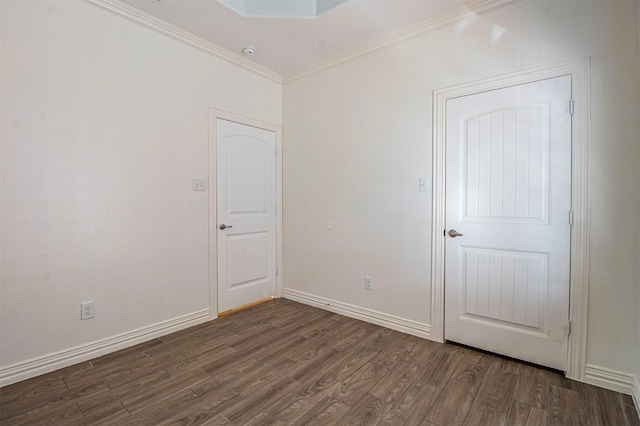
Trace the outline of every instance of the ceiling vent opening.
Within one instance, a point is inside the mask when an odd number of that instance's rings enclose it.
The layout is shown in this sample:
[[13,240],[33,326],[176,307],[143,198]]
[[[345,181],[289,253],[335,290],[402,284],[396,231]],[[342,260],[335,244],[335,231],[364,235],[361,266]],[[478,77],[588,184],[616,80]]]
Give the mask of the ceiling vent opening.
[[289,18],[316,18],[325,13],[348,1],[349,0],[272,0],[268,1],[262,0],[217,0],[242,16],[247,17]]

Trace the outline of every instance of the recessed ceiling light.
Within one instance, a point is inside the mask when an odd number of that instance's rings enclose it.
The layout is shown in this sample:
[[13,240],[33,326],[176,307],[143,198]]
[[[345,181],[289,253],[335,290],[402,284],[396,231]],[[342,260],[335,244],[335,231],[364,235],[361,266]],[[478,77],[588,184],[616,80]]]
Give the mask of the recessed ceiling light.
[[256,53],[256,48],[252,46],[245,46],[242,50],[243,55],[252,56]]

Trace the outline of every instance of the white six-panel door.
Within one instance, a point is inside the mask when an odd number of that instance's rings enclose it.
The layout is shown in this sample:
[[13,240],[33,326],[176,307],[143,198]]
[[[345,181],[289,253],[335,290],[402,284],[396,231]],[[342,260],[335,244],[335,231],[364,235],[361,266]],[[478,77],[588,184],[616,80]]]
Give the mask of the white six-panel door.
[[445,335],[446,339],[562,370],[566,370],[570,266],[571,130],[569,106],[571,95],[571,79],[565,76],[453,99],[447,102],[446,151]]
[[218,304],[218,312],[222,312],[245,304],[276,295],[276,213],[275,136],[274,132],[253,127],[225,120],[217,119],[217,194]]

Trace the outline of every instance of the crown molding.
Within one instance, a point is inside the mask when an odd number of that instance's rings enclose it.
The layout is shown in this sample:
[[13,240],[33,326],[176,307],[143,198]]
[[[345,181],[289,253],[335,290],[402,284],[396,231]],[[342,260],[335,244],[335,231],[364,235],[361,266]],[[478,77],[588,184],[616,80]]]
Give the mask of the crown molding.
[[481,15],[524,0],[476,0],[466,4],[442,13],[419,23],[391,32],[380,38],[349,49],[283,75],[247,59],[240,55],[230,51],[118,0],[79,0],[143,26],[203,51],[280,84],[287,83],[321,71],[339,64],[371,53],[398,42],[454,24],[468,18]]
[[524,0],[476,0],[442,13],[423,21],[392,32],[378,39],[357,46],[288,73],[283,75],[283,82],[288,83],[293,81],[367,54],[404,40],[442,28],[448,25],[456,23],[468,18],[484,14],[509,5],[523,1]]
[[255,63],[239,55],[195,35],[181,29],[173,25],[117,0],[80,0],[85,3],[99,8],[177,40],[238,66],[253,72],[277,83],[282,84],[282,75],[270,69]]

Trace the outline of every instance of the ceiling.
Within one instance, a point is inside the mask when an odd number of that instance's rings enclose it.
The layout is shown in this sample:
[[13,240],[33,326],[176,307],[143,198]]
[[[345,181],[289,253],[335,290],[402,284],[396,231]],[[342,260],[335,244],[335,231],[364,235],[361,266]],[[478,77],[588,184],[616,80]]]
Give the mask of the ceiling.
[[315,18],[274,18],[244,17],[215,0],[120,0],[127,4],[237,54],[241,54],[243,47],[247,45],[255,46],[257,53],[249,59],[278,73],[284,75],[337,54],[382,37],[391,32],[420,23],[446,11],[463,5],[468,0],[350,0]]

